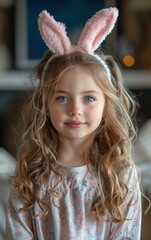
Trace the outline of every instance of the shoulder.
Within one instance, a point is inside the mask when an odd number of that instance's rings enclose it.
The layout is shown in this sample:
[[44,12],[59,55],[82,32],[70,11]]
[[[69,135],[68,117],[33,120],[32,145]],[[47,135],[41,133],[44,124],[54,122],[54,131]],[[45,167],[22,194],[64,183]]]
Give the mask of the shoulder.
[[129,166],[129,167],[125,173],[124,178],[124,183],[127,188],[128,194],[127,196],[132,196],[132,195],[137,197],[141,195],[140,186],[140,179],[139,172],[135,165],[133,165]]
[[1,165],[0,172],[0,177],[5,176],[3,177],[8,178],[8,174],[12,174],[14,172],[16,165],[16,161],[11,154],[7,152],[4,148],[0,148],[0,161]]
[[125,174],[124,175],[124,182],[128,185],[130,186],[133,185],[133,184],[138,182],[139,180],[139,174],[138,170],[135,165],[129,165],[129,166],[126,170]]
[[8,202],[8,206],[13,206],[14,209],[18,211],[19,209],[23,207],[23,203],[20,198],[19,195],[18,191],[16,187],[13,183],[11,183],[10,188],[10,190]]

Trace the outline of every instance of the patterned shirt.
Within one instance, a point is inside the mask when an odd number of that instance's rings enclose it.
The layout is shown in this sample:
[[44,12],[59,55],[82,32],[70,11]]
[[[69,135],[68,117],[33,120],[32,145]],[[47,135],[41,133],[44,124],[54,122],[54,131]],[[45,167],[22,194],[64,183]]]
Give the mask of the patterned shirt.
[[135,189],[131,187],[137,172],[131,167],[126,177],[127,181],[127,185],[129,189],[129,193],[122,207],[126,214],[128,220],[122,223],[115,223],[111,221],[104,221],[96,216],[91,210],[93,201],[96,194],[96,184],[94,179],[87,166],[86,165],[78,167],[66,167],[59,164],[56,168],[62,176],[63,180],[58,186],[56,191],[50,194],[50,190],[56,178],[55,174],[51,173],[50,180],[41,188],[40,197],[43,197],[49,207],[49,212],[44,218],[32,216],[42,213],[40,208],[36,203],[32,210],[24,212],[18,211],[23,205],[14,187],[12,185],[8,205],[8,209],[6,226],[6,239],[9,240],[65,240],[140,240],[141,224],[141,197],[138,180]]

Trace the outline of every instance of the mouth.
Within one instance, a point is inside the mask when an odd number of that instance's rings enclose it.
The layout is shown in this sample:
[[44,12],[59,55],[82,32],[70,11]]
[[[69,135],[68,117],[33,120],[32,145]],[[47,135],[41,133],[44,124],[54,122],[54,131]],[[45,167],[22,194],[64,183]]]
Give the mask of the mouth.
[[73,128],[79,128],[83,127],[86,123],[84,122],[73,121],[65,123],[68,127]]

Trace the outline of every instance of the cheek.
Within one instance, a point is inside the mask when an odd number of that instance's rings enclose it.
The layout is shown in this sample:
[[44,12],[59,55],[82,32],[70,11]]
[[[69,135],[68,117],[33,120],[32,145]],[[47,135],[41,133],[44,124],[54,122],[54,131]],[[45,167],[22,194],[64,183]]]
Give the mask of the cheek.
[[102,112],[94,111],[93,111],[89,118],[92,122],[96,123],[97,122],[99,124],[101,122],[103,113]]
[[95,109],[91,109],[89,113],[89,118],[92,122],[96,122],[100,123],[102,119],[104,107],[104,104],[103,106],[94,108]]
[[55,125],[62,121],[64,117],[64,112],[57,108],[58,107],[52,107],[54,108],[50,108],[49,112],[49,116],[51,121],[53,125]]

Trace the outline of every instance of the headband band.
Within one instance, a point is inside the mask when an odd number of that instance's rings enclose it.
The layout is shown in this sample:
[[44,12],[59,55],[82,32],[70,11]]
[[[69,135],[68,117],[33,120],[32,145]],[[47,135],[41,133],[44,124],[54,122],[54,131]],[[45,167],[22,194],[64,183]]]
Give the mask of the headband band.
[[[49,50],[50,50],[57,55],[62,55],[70,53],[77,51],[84,52],[94,56],[99,60],[106,70],[108,75],[111,77],[110,69],[109,68],[104,60],[96,55],[94,52],[101,44],[112,30],[117,20],[118,15],[118,11],[117,8],[108,8],[99,11],[87,21],[84,28],[83,29],[77,45],[72,45],[67,35],[65,25],[62,23],[55,21],[55,20],[46,10],[42,11],[39,15],[38,21],[38,25],[40,32],[41,36]],[[46,65],[48,65],[47,62]]]

